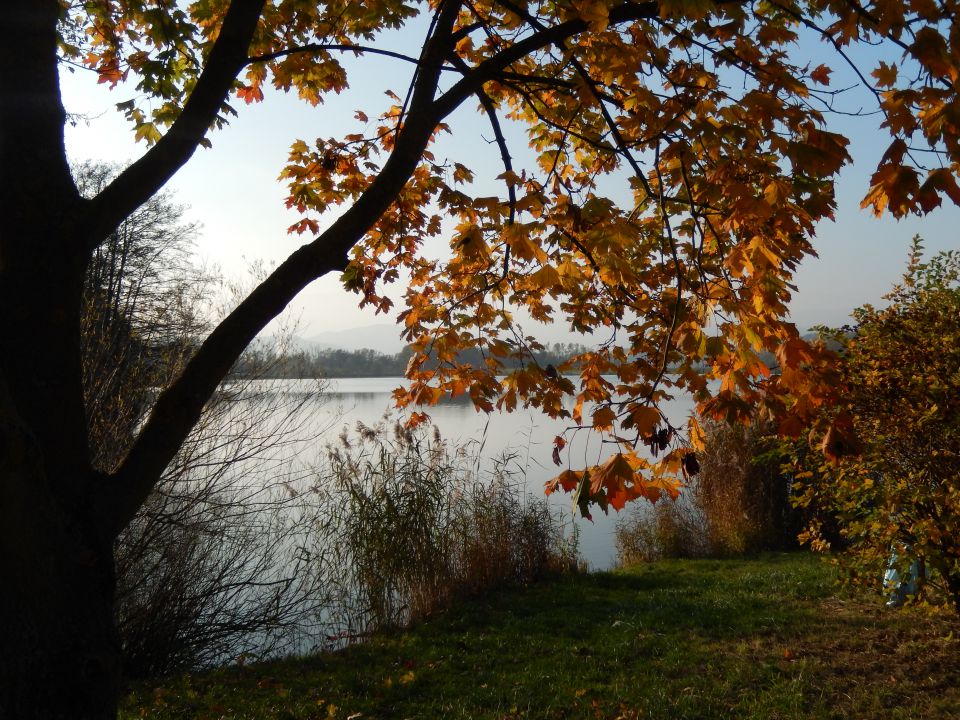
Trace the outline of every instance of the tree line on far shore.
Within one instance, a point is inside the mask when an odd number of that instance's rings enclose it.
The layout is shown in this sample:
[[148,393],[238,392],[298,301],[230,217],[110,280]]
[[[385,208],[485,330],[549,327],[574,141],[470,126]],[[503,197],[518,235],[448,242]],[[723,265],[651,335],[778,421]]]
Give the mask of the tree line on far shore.
[[[234,369],[236,374],[242,377],[250,375],[256,370],[257,376],[278,379],[372,377],[402,377],[414,352],[408,347],[395,354],[382,353],[368,348],[354,350],[321,348],[293,350],[264,346],[252,348],[240,359]],[[546,369],[550,367],[561,368],[587,349],[583,346],[575,343],[554,343],[550,346],[528,352],[528,363]],[[483,366],[484,358],[478,349],[468,349],[458,354],[456,362],[475,367]],[[269,368],[265,376],[263,368]]]

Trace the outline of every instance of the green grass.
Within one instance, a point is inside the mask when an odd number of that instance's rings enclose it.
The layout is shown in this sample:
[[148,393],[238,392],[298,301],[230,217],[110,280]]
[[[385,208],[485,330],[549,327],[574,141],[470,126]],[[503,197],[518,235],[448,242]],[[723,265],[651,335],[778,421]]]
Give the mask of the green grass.
[[879,598],[845,598],[835,595],[831,569],[818,559],[804,554],[778,554],[743,560],[667,561],[612,573],[570,577],[465,603],[411,630],[383,635],[341,652],[175,678],[130,693],[121,717],[174,718],[572,718],[960,718],[960,648],[955,620],[908,611],[887,611]]

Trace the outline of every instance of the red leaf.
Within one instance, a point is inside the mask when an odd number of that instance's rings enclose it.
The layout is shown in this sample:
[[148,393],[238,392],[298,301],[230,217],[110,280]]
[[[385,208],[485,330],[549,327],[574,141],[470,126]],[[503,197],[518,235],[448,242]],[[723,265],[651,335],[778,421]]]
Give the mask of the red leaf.
[[565,492],[571,492],[576,489],[582,477],[582,473],[578,473],[568,469],[564,471],[554,478],[545,483],[545,494],[549,495],[561,488]]
[[832,71],[828,66],[821,64],[810,73],[811,79],[815,82],[822,85],[829,85],[830,81],[830,75]]

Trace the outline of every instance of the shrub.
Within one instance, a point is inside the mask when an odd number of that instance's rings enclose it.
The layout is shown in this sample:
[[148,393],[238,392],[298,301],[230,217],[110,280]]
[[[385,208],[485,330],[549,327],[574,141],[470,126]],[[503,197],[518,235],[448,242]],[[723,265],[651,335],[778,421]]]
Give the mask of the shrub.
[[620,562],[649,561],[666,558],[735,555],[795,547],[802,524],[790,501],[790,479],[781,472],[784,456],[780,442],[774,435],[772,424],[759,421],[749,425],[733,425],[722,422],[700,419],[704,432],[704,450],[697,454],[700,472],[690,478],[677,501],[664,497],[653,508],[640,506],[630,511],[616,526],[616,540]]
[[[915,237],[904,281],[887,296],[891,304],[882,310],[867,306],[854,311],[855,326],[832,332],[844,346],[840,365],[845,393],[843,406],[832,410],[846,414],[863,443],[862,453],[837,456],[835,463],[807,469],[799,475],[804,489],[803,502],[822,507],[838,520],[847,549],[839,557],[851,582],[881,589],[886,568],[892,561],[903,578],[914,561],[927,567],[915,599],[935,601],[946,599],[960,613],[960,254],[947,251],[923,263],[921,241]],[[809,530],[809,540],[822,547],[830,546],[818,517]]]
[[316,395],[292,396],[259,389],[254,381],[235,384],[210,405],[136,518],[116,543],[116,617],[123,652],[124,672],[128,678],[143,678],[216,665],[242,656],[256,658],[297,650],[299,638],[326,600],[313,569],[315,564],[307,550],[313,540],[314,506],[294,488],[305,483],[305,471],[283,459],[283,443],[306,439],[310,413],[315,411]]
[[623,518],[619,519],[615,527],[615,540],[619,564],[627,565],[639,562],[653,562],[661,559],[702,557],[709,554],[703,511],[693,496],[692,488],[687,488],[676,501],[664,496],[653,507],[635,502]]
[[[246,380],[229,379],[219,390],[136,517],[116,541],[114,611],[122,651],[123,671],[128,678],[140,678],[219,663],[243,653],[262,654],[292,647],[297,629],[315,614],[312,603],[323,602],[300,547],[311,539],[309,510],[292,490],[297,480],[289,463],[277,461],[285,444],[310,438],[310,415],[320,390],[296,397],[260,387],[256,378],[271,368],[245,357]],[[87,267],[82,318],[83,384],[90,451],[94,466],[109,473],[124,457],[157,392],[181,371],[219,298],[217,279],[193,266],[190,255],[197,228],[182,222],[183,209],[161,193],[135,212],[96,249]],[[118,167],[89,163],[74,168],[79,188],[87,196],[98,193],[120,172]]]
[[800,524],[790,502],[790,479],[782,471],[784,456],[772,422],[756,421],[748,425],[705,421],[705,450],[698,455],[702,472],[693,480],[693,496],[702,509],[706,523],[707,545],[713,555],[733,555],[796,547]]

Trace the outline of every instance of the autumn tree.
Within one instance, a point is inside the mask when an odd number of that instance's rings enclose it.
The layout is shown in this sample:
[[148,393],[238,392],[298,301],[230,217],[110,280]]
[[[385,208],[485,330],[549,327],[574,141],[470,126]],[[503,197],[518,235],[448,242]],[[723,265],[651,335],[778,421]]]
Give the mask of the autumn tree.
[[[950,603],[960,613],[960,254],[944,252],[924,262],[920,241],[915,237],[908,267],[902,283],[887,296],[887,307],[866,306],[854,312],[854,327],[833,334],[844,343],[841,379],[845,389],[842,405],[856,424],[863,442],[862,453],[799,472],[803,503],[814,505],[839,525],[842,546],[838,557],[852,582],[873,589],[882,589],[885,569],[893,562],[903,578],[916,560],[926,568],[926,576],[919,578],[920,598]],[[830,546],[820,522],[815,521],[806,535],[815,546]],[[800,454],[809,462],[817,453]]]
[[[657,404],[675,387],[688,388],[714,414],[740,419],[759,407],[778,413],[788,433],[832,391],[821,381],[830,359],[801,341],[785,317],[794,268],[809,253],[816,223],[833,216],[836,173],[850,160],[846,139],[827,124],[843,99],[830,72],[849,65],[872,96],[890,143],[866,191],[865,204],[897,216],[930,210],[946,197],[958,201],[957,0],[787,0],[752,4],[735,0],[631,0],[364,2],[213,0],[179,3],[120,0],[13,0],[4,7],[0,107],[0,306],[7,312],[0,347],[0,571],[4,580],[0,598],[0,713],[7,717],[108,717],[114,713],[120,672],[112,614],[113,540],[136,514],[220,381],[251,339],[310,281],[334,272],[374,310],[391,309],[387,285],[404,278],[403,333],[416,352],[397,402],[430,405],[445,394],[468,395],[480,410],[526,403],[622,443],[622,452],[600,469],[570,468],[556,484],[578,488],[582,503],[621,504],[674,487],[685,457]],[[92,464],[84,403],[79,332],[85,268],[101,243],[172,177],[242,103],[260,102],[269,84],[316,106],[349,83],[343,57],[359,62],[372,53],[395,59],[399,80],[389,107],[356,113],[357,130],[343,137],[293,139],[282,172],[305,241],[211,332],[154,404],[126,454],[108,469]],[[81,196],[66,159],[58,70],[65,64],[81,66],[110,86],[135,85],[135,98],[117,97],[134,133],[148,148],[93,199]],[[473,187],[470,155],[438,144],[455,110],[466,105],[483,112],[503,165],[496,196]],[[576,331],[598,333],[598,348],[576,358],[578,382],[530,360],[538,346],[514,321],[518,308],[542,322],[560,319]],[[425,251],[425,239],[443,234],[450,218],[449,252],[436,258]],[[527,131],[530,161],[509,145],[514,124]],[[880,60],[857,68],[851,48],[865,42]],[[757,352],[776,351],[783,373],[771,379]],[[479,367],[456,362],[462,348],[481,350],[486,361]],[[662,447],[653,463],[633,449],[642,441]],[[404,44],[388,47],[391,31],[401,31]],[[712,399],[706,376],[722,380]]]

